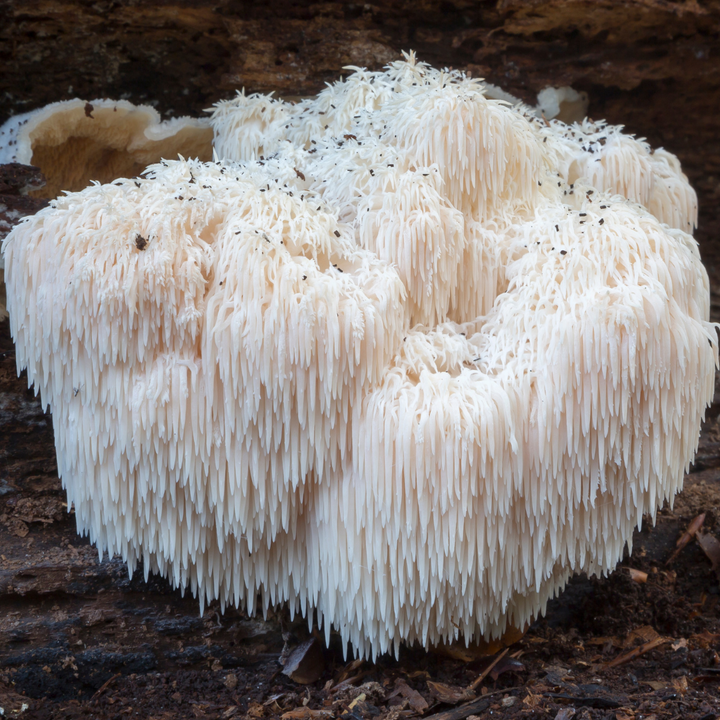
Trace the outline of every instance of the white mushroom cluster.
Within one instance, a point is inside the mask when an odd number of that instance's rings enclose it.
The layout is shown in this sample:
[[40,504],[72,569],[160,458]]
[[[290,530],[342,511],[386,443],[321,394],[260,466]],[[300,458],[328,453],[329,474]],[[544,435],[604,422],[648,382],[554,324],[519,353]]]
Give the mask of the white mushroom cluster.
[[696,220],[696,198],[674,157],[599,123],[567,126],[486,96],[482,84],[457,72],[435,70],[409,56],[378,73],[361,70],[297,105],[245,94],[217,106],[212,116],[217,162],[169,161],[151,166],[142,178],[124,179],[63,196],[16,228],[4,243],[10,318],[19,367],[53,413],[58,466],[79,526],[103,552],[120,554],[129,566],[160,573],[207,601],[264,609],[281,601],[340,634],[357,654],[371,657],[416,641],[425,646],[458,638],[493,637],[532,621],[574,572],[603,573],[615,568],[636,527],[676,493],[695,451],[703,412],[712,397],[718,343],[709,316],[709,282],[690,232]]

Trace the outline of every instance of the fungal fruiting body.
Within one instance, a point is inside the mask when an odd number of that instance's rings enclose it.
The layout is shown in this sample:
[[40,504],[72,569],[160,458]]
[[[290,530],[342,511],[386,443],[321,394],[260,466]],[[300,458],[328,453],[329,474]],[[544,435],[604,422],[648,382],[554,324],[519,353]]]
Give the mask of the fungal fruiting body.
[[[153,107],[144,105],[137,106],[127,101],[75,99],[53,103],[38,109],[12,117],[0,127],[0,164],[18,163],[40,167],[44,181],[38,186],[24,190],[35,197],[53,198],[63,191],[82,189],[94,181],[108,182],[118,178],[140,174],[146,166],[165,157],[183,156],[208,160],[212,158],[212,130],[207,120],[185,117],[161,121],[158,113]],[[0,319],[5,317],[3,261],[0,253]],[[0,237],[5,237],[6,229],[0,221]],[[10,217],[16,213],[5,213]]]
[[709,316],[709,283],[690,232],[696,220],[696,199],[674,157],[599,123],[567,126],[484,96],[482,84],[457,72],[435,71],[409,56],[380,73],[358,70],[312,99],[291,105],[265,96],[241,96],[217,106],[212,116],[217,162],[177,161],[152,165],[142,179],[120,180],[62,197],[15,229],[4,244],[11,325],[19,364],[53,413],[59,470],[82,531],[104,552],[121,554],[133,571],[138,561],[209,601],[266,609],[280,601],[339,632],[358,654],[374,657],[407,641],[423,644],[501,634],[509,624],[523,628],[575,572],[604,573],[615,567],[636,526],[676,493],[696,449],[703,411],[712,397],[717,344]]
[[129,177],[140,173],[148,165],[165,157],[183,156],[208,160],[212,159],[212,131],[206,120],[186,117],[175,118],[161,122],[159,113],[149,105],[136,105],[124,100],[97,99],[90,101],[75,99],[52,103],[36,110],[11,117],[0,129],[0,164],[14,162],[40,167],[47,181],[40,195],[50,198],[57,196],[62,191],[81,190],[93,181],[108,182],[118,177]]

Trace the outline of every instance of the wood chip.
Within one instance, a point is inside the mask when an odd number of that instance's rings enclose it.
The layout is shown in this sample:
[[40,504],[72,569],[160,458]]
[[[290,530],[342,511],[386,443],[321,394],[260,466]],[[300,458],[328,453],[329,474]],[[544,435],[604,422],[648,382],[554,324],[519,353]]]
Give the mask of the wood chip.
[[502,674],[506,672],[524,672],[526,669],[525,665],[519,660],[517,658],[510,656],[511,657],[506,657],[500,660],[490,672],[490,676],[493,680],[497,681]]
[[291,651],[286,660],[282,672],[296,683],[307,684],[317,681],[324,671],[324,657],[320,644],[314,637],[299,645]]
[[661,637],[659,633],[650,625],[645,625],[634,629],[627,636],[625,640],[622,644],[622,648],[634,647],[638,642],[642,643],[646,643],[657,639]]
[[636,582],[641,584],[646,583],[648,578],[648,574],[642,571],[632,568],[625,568],[629,573],[632,580]]
[[322,709],[311,709],[307,707],[300,707],[284,713],[281,716],[282,720],[306,720],[316,718],[329,718],[333,717],[333,711]]
[[700,633],[692,635],[689,639],[689,643],[693,648],[697,648],[707,650],[717,645],[720,640],[720,633],[712,633],[707,630],[705,630]]
[[438,701],[447,704],[455,705],[461,702],[466,702],[474,698],[474,694],[466,689],[461,687],[446,685],[445,684],[428,680],[427,682],[428,688]]
[[712,564],[712,568],[720,580],[720,543],[714,535],[708,532],[704,533],[697,533],[696,540]]
[[10,533],[11,534],[21,538],[27,537],[29,531],[28,525],[18,518],[12,517],[7,521],[7,527]]
[[397,679],[395,688],[391,694],[386,697],[389,699],[399,696],[408,701],[409,705],[415,712],[422,713],[430,706],[419,692],[410,687],[403,679]]
[[667,687],[667,682],[663,681],[643,681],[642,685],[643,684],[651,687],[654,691],[658,691],[663,689]]
[[488,693],[478,698],[456,708],[440,712],[427,717],[425,720],[464,720],[477,713],[481,713],[488,708],[495,701],[494,696],[500,695],[504,695],[516,690],[521,690],[521,687],[512,687]]

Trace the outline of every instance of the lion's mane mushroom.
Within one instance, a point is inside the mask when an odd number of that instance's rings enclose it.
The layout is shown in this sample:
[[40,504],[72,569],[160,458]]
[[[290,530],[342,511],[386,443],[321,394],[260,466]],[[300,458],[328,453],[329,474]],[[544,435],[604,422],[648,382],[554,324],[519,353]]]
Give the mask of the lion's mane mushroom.
[[625,182],[619,155],[613,155],[603,175],[583,169],[577,137],[596,130],[538,120],[525,108],[486,98],[482,84],[457,72],[436,71],[410,56],[379,74],[361,71],[296,105],[245,94],[218,106],[212,120],[221,161],[161,163],[140,180],[121,180],[66,196],[16,228],[5,243],[10,318],[19,364],[53,412],[59,468],[79,524],[103,552],[119,553],[133,569],[138,561],[209,600],[264,608],[281,601],[336,630],[360,655],[375,656],[408,640],[428,645],[458,637],[499,636],[509,624],[524,627],[575,572],[605,573],[615,567],[640,520],[674,495],[696,450],[701,417],[712,396],[717,344],[709,316],[709,285],[695,242],[684,230],[693,220],[690,189],[671,155],[656,157],[682,192],[665,194],[669,205],[654,206],[652,184],[662,175],[639,143],[619,135],[612,141],[632,145],[631,163],[647,160],[654,176],[646,193]]
[[611,126],[601,121],[595,122],[587,119],[569,126],[556,120],[549,123],[533,118],[533,126],[546,144],[560,178],[572,186],[578,181],[592,188],[618,194],[644,206],[660,220],[673,227],[692,233],[697,224],[697,196],[684,174],[676,157],[661,148],[652,151],[646,142],[622,133],[622,126]]
[[[349,411],[369,387],[378,383],[399,343],[404,326],[403,287],[395,271],[368,252],[355,247],[345,229],[308,193],[304,199],[270,186],[266,174],[200,162],[172,162],[151,168],[148,179],[119,181],[58,198],[5,244],[10,308],[19,357],[54,416],[59,469],[76,512],[78,527],[103,551],[122,554],[132,568],[144,556],[146,572],[157,569],[204,596],[253,605],[258,590],[275,601],[304,592],[305,548],[294,541],[313,487],[339,473],[350,447]],[[37,277],[47,280],[34,291]]]

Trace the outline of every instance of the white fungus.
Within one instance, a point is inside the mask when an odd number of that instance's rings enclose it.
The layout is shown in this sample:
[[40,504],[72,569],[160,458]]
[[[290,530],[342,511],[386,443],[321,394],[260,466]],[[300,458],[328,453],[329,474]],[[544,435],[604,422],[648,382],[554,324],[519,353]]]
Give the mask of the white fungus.
[[591,188],[617,194],[642,205],[664,223],[691,233],[697,225],[697,196],[681,170],[678,158],[661,148],[653,152],[645,141],[623,134],[621,126],[611,126],[601,121],[584,120],[569,126],[556,120],[547,124],[533,117],[533,126],[543,140],[553,165],[563,181],[573,185],[577,182],[588,184]]
[[128,177],[138,174],[148,165],[165,157],[197,157],[209,161],[212,156],[212,133],[205,120],[185,117],[162,121],[154,107],[106,99],[91,100],[75,99],[53,103],[33,111],[11,117],[0,129],[0,164],[13,162],[40,167],[47,181],[40,194],[44,197],[55,197],[62,191],[83,189],[92,181],[108,182],[118,177]]
[[718,343],[709,316],[709,282],[690,231],[695,221],[694,196],[675,159],[600,123],[566,126],[485,96],[482,84],[457,72],[435,70],[409,56],[379,74],[360,70],[311,99],[294,104],[244,94],[218,105],[213,115],[217,162],[177,161],[153,165],[142,179],[116,181],[62,197],[12,231],[5,243],[9,310],[18,363],[53,414],[59,469],[80,530],[104,551],[161,574],[207,601],[265,609],[280,601],[337,631],[357,654],[373,657],[411,641],[422,645],[499,634],[532,621],[574,572],[606,573],[615,567],[638,524],[676,494],[696,450],[701,419],[712,396]]
[[537,96],[538,103],[536,113],[547,120],[556,118],[567,124],[575,122],[581,122],[586,116],[589,104],[589,99],[586,92],[579,92],[568,86],[561,87],[547,87],[540,91]]

